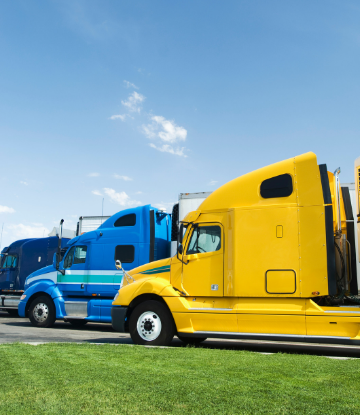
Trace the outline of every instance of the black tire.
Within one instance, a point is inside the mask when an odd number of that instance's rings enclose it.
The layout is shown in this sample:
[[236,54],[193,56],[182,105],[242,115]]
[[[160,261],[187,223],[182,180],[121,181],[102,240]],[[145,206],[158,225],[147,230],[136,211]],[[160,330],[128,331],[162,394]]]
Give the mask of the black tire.
[[30,305],[29,310],[29,318],[31,322],[35,327],[39,327],[48,328],[53,326],[56,319],[56,313],[55,306],[51,298],[45,295],[35,298]]
[[201,338],[189,337],[183,336],[179,334],[177,334],[177,336],[180,340],[186,344],[191,345],[197,345],[201,343],[207,339],[208,338]]
[[132,339],[135,344],[142,345],[166,346],[170,344],[176,332],[176,328],[171,314],[165,305],[157,301],[151,300],[139,304],[133,311],[129,320],[129,331]]
[[80,328],[81,327],[82,327],[87,324],[87,320],[81,319],[70,319],[66,321],[69,322],[72,326]]
[[10,316],[18,317],[19,316],[18,314],[18,310],[16,309],[8,309],[6,310]]

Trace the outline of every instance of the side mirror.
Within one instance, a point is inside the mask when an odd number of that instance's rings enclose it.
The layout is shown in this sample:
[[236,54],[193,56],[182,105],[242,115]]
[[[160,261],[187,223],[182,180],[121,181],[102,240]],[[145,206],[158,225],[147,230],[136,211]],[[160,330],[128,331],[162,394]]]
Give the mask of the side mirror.
[[122,265],[120,260],[116,260],[115,263],[116,268],[120,270],[122,269]]
[[181,256],[183,253],[183,248],[182,244],[179,244],[178,247],[178,252]]
[[60,267],[59,266],[57,259],[57,253],[54,253],[53,258],[53,266],[56,270]]

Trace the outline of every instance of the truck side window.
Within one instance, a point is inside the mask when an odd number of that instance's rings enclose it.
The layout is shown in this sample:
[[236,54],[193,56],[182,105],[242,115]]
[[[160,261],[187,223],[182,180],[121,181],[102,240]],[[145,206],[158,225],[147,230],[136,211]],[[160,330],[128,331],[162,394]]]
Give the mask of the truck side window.
[[191,237],[187,250],[186,254],[197,254],[207,252],[211,252],[220,250],[221,246],[221,230],[220,226],[199,226],[194,228]]
[[136,214],[132,213],[134,214],[131,214],[125,215],[117,219],[114,224],[114,227],[133,226],[135,226],[136,222]]
[[17,263],[17,256],[11,255],[7,255],[3,261],[2,267],[0,268],[7,269],[16,267]]
[[135,247],[132,245],[117,245],[115,249],[115,255],[114,259],[117,260],[119,259],[122,263],[131,263],[134,261]]
[[64,260],[64,269],[69,268],[70,268],[73,262],[73,258],[75,249],[75,247],[72,247],[68,252]]
[[276,176],[269,179],[265,180],[261,183],[260,189],[260,193],[261,197],[266,198],[271,198],[286,197],[291,195],[293,191],[293,187],[292,178],[290,174],[285,174]]
[[87,246],[76,246],[75,249],[74,261],[72,262],[75,264],[81,264],[86,262]]

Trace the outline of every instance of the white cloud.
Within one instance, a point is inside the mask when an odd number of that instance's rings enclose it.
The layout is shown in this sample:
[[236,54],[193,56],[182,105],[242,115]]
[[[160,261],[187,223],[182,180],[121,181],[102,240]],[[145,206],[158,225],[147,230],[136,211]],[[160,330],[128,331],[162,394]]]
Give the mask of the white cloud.
[[135,194],[143,194],[143,192],[142,191],[139,191],[135,192]]
[[153,148],[161,152],[165,152],[176,155],[186,157],[188,156],[185,154],[184,153],[185,147],[179,148],[179,147],[175,149],[170,145],[166,144],[164,144],[160,146],[156,146],[156,145],[152,143],[148,144]]
[[128,97],[127,101],[121,101],[122,105],[126,107],[130,112],[136,112],[140,113],[141,109],[141,105],[145,98],[142,94],[140,94],[135,91]]
[[157,139],[164,144],[160,145],[150,144],[151,147],[159,151],[168,153],[180,156],[187,157],[185,153],[185,147],[175,147],[173,145],[186,140],[187,134],[187,130],[183,127],[176,125],[175,121],[168,120],[161,116],[153,116],[149,119],[151,119],[152,123],[142,126],[142,133],[150,139]]
[[20,181],[20,183],[27,186],[29,184],[25,181]]
[[94,173],[90,173],[89,172],[88,177],[96,177],[100,176],[100,174],[96,172],[92,172]]
[[112,201],[124,207],[130,207],[137,206],[141,205],[141,202],[134,200],[130,199],[130,197],[124,192],[117,192],[113,189],[109,188],[103,188],[104,192],[109,196]]
[[143,125],[143,132],[150,138],[158,137],[163,141],[167,143],[175,143],[179,141],[185,141],[187,136],[187,130],[184,128],[176,125],[174,121],[167,120],[161,116],[152,116],[151,119],[153,121],[152,124],[148,124],[147,126]]
[[114,178],[119,179],[126,181],[132,181],[133,179],[127,176],[117,175],[119,174],[114,174]]
[[139,87],[138,87],[134,84],[128,81],[124,80],[123,82],[124,82],[126,88],[130,88],[139,89]]
[[16,211],[13,208],[5,206],[1,206],[0,204],[0,214],[3,213],[13,213]]
[[93,194],[99,196],[103,196],[102,193],[97,190],[93,190],[92,193]]
[[120,114],[116,115],[113,115],[108,119],[113,120],[120,119],[121,121],[125,121],[125,120],[127,116],[127,114]]
[[161,203],[157,203],[151,204],[155,207],[161,210],[163,210],[170,213],[172,212],[172,209],[175,203],[176,202],[159,202]]
[[16,240],[30,238],[38,238],[42,237],[47,236],[50,231],[49,230],[49,229],[39,224],[37,224],[34,226],[26,225],[22,224],[19,224],[15,225],[8,225],[7,229],[11,229],[12,233],[13,240]]
[[215,180],[211,180],[209,183],[209,185],[211,185],[212,186],[217,184],[219,182]]

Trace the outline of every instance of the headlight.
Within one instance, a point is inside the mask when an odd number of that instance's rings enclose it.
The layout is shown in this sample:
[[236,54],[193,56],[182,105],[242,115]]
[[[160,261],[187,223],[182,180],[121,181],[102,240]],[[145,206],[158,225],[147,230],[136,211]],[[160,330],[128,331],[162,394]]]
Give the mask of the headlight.
[[24,294],[20,297],[20,301],[24,300],[26,297],[26,295]]

